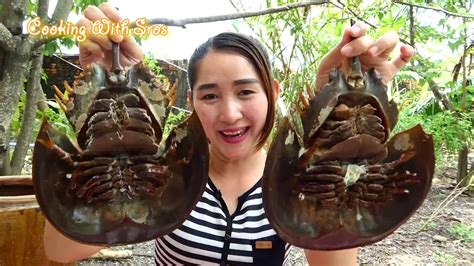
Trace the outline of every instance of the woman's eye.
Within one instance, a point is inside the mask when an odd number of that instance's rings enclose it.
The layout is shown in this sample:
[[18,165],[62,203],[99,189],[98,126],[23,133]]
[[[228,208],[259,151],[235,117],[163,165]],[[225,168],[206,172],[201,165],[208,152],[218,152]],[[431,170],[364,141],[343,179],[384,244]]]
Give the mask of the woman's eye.
[[243,90],[239,92],[239,95],[246,96],[254,93],[254,91],[250,90]]
[[207,94],[201,97],[203,98],[201,99],[206,100],[211,100],[217,98],[217,95],[213,94]]

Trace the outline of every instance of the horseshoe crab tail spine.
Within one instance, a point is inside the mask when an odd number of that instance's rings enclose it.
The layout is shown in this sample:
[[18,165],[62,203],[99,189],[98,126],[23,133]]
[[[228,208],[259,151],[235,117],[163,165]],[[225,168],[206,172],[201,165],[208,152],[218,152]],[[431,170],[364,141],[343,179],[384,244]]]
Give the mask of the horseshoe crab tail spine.
[[113,42],[112,45],[112,65],[108,75],[108,81],[107,79],[108,85],[109,85],[113,87],[122,87],[128,83],[128,79],[124,69],[120,64],[120,44],[118,43]]
[[113,42],[113,48],[112,46],[113,52],[113,56],[112,67],[111,72],[116,73],[114,74],[119,75],[122,70],[123,72],[123,69],[121,65],[120,64],[120,45],[117,43]]
[[[350,86],[356,90],[363,90],[364,88],[364,83],[360,60],[359,56],[355,56],[350,59],[350,65],[349,76],[347,80]],[[352,27],[355,23],[355,22],[352,18],[350,21]]]

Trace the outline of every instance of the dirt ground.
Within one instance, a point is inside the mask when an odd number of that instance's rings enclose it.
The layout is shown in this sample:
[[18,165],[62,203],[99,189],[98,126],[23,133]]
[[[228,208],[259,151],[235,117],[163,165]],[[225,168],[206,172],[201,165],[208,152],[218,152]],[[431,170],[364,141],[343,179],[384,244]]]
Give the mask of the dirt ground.
[[393,234],[382,241],[367,247],[361,248],[359,259],[360,264],[370,264],[374,263],[407,265],[408,264],[417,264],[440,263],[444,265],[461,264],[474,264],[474,198],[466,195],[462,194],[430,222],[420,231],[428,219],[441,203],[454,188],[448,184],[435,184],[423,205],[411,219]]
[[[457,169],[446,167],[440,176],[434,179],[432,188],[426,200],[418,211],[403,225],[391,235],[380,242],[359,249],[358,264],[409,265],[417,264],[460,265],[474,265],[474,195],[469,196],[464,193],[460,195],[430,221],[420,230],[449,194],[457,191],[448,176],[452,176]],[[153,241],[140,244],[112,248],[112,250],[121,252],[127,257],[114,259],[110,258],[104,259],[95,258],[82,261],[77,265],[120,265],[124,264],[141,265],[153,263]],[[285,261],[285,265],[307,265],[303,250],[293,247],[291,252]],[[127,251],[130,256],[126,255]]]

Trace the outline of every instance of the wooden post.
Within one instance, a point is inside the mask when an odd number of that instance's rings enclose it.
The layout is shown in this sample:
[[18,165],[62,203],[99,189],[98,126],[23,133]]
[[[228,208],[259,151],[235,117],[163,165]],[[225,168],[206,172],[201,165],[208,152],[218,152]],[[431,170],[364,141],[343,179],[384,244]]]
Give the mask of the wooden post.
[[[33,190],[31,176],[0,176],[0,265],[67,265],[49,261],[46,257],[44,252],[43,243],[44,217],[39,209]],[[70,266],[75,264],[66,264]]]

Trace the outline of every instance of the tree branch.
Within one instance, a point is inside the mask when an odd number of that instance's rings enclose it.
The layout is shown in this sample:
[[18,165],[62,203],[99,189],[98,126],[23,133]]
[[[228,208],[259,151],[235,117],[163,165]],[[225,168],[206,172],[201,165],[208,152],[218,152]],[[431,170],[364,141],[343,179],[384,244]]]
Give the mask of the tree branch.
[[6,52],[7,51],[13,51],[15,48],[15,42],[14,42],[12,33],[7,29],[3,23],[0,23],[0,48]]
[[356,12],[355,12],[344,4],[345,3],[341,3],[343,2],[339,0],[337,1],[342,7],[339,6],[334,3],[332,3],[333,5],[334,6],[342,10],[347,9],[348,12],[353,16],[359,20],[362,21],[373,28],[377,29],[379,27],[375,25],[366,20],[362,17],[356,14]]
[[[146,21],[148,25],[159,24],[170,26],[183,27],[184,29],[187,24],[194,24],[221,21],[238,19],[270,14],[286,11],[296,8],[309,6],[314,5],[330,4],[332,2],[329,0],[311,0],[313,1],[302,2],[290,4],[283,6],[272,8],[265,9],[258,11],[254,11],[213,16],[193,18],[177,19],[178,20],[163,18],[150,19]],[[132,27],[136,27],[134,23],[132,23]]]
[[409,11],[409,29],[410,45],[413,47],[415,47],[415,31],[414,12],[414,8],[410,6]]
[[56,22],[62,20],[67,20],[68,17],[70,12],[71,12],[73,5],[73,0],[60,0],[62,1],[58,1],[58,2],[53,13],[51,20],[52,22]]
[[[362,21],[373,28],[377,30],[378,26],[373,24],[366,20],[362,17],[358,15],[354,11],[347,7],[346,6],[345,4],[340,1],[337,2],[341,5],[343,6],[341,7],[339,6],[334,3],[330,3],[334,6],[342,10],[347,9],[348,12],[353,16],[359,20]],[[404,39],[400,38],[400,40],[402,43],[410,45],[410,43]]]
[[[60,0],[62,1],[58,1],[54,11],[52,17],[48,22],[48,24],[52,24],[62,20],[65,21],[67,20],[68,16],[72,9],[73,5],[73,0]],[[60,36],[46,36],[38,35],[40,36],[35,36],[31,38],[33,43],[34,43],[34,47],[37,47],[43,44],[45,44],[59,37]]]
[[38,8],[37,13],[39,17],[40,17],[42,21],[46,21],[47,17],[47,14],[49,6],[49,0],[39,0],[38,4]]
[[456,110],[454,106],[447,96],[440,91],[440,87],[433,81],[430,79],[425,78],[428,82],[429,86],[433,93],[436,99],[441,102],[445,109],[454,112],[456,112]]
[[442,8],[435,7],[429,6],[425,6],[417,4],[403,2],[401,1],[396,1],[396,0],[392,2],[402,5],[406,5],[412,7],[420,8],[424,9],[433,10],[444,13],[447,15],[452,16],[466,18],[474,18],[474,15],[465,14],[461,14],[449,11]]
[[[229,0],[230,2],[237,12],[242,12],[242,10],[244,10],[242,6],[240,10],[232,0]],[[247,21],[246,21],[248,26],[249,26],[254,33],[255,35],[259,35],[257,31],[253,25],[252,25]],[[263,41],[263,42],[267,49],[271,51],[272,49],[270,48],[272,48],[268,43],[267,41]]]

